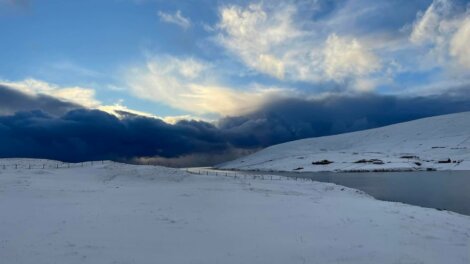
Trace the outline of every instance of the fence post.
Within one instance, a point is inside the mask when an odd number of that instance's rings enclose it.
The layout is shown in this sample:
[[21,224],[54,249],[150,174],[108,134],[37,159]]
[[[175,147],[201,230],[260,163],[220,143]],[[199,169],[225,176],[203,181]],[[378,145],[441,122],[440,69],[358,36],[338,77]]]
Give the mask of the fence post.
[[18,167],[17,163],[16,165],[15,163],[15,169],[19,168]]
[[44,169],[45,168],[45,164],[44,163],[42,168]]

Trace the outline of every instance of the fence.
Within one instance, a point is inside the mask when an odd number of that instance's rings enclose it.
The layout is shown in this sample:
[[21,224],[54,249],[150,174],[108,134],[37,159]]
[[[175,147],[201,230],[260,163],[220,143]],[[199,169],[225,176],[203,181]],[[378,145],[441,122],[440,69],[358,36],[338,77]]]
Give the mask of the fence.
[[217,171],[202,169],[204,170],[194,169],[186,169],[186,172],[193,174],[202,175],[209,175],[225,177],[230,177],[234,179],[245,179],[262,180],[279,181],[283,180],[300,181],[314,181],[313,179],[305,177],[286,176],[276,175],[260,174],[256,174],[249,172],[237,172]]
[[0,170],[15,169],[19,170],[20,169],[58,169],[69,168],[90,167],[95,165],[108,163],[111,161],[100,160],[102,161],[91,161],[76,163],[67,163],[63,162],[51,163],[28,163],[24,162],[20,163],[16,163],[0,164]]
[[[245,179],[262,180],[279,181],[283,180],[304,181],[313,181],[313,179],[308,178],[304,177],[286,176],[276,175],[260,174],[256,174],[249,172],[239,172],[235,171],[231,172],[225,171],[217,171],[205,169],[186,169],[185,172],[198,175],[209,175],[225,177],[229,177],[235,179]],[[16,170],[25,169],[29,170],[36,169],[59,169],[76,168],[91,167],[95,165],[105,164],[113,162],[111,161],[100,160],[102,161],[91,161],[76,163],[67,163],[63,162],[51,163],[33,163],[35,164],[25,162],[19,163],[0,164],[0,170],[5,170],[12,169]]]

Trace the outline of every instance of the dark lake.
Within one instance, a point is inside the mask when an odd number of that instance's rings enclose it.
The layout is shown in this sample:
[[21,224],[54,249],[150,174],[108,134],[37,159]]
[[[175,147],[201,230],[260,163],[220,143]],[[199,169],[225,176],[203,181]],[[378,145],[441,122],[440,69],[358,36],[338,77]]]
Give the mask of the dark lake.
[[324,172],[304,172],[300,173],[290,172],[238,172],[236,173],[281,175],[289,177],[308,178],[316,181],[333,183],[361,190],[380,200],[400,202],[420,206],[452,211],[467,215],[470,215],[470,171],[436,171],[428,172],[424,171],[420,172],[388,172],[346,173]]

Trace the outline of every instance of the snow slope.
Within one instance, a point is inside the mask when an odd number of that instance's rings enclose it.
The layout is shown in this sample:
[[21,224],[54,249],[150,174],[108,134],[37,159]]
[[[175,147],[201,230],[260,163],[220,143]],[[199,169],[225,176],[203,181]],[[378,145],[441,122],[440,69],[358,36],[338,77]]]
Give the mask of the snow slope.
[[[29,164],[26,169],[13,169],[12,165],[0,170],[0,263],[30,264],[73,263],[163,263],[167,264],[202,263],[271,263],[454,263],[470,263],[470,217],[453,213],[376,200],[358,191],[331,184],[314,182],[251,180],[191,174],[179,170],[160,167],[127,165],[109,162],[88,164],[84,166],[54,168],[55,161],[10,160],[0,160],[0,165]],[[46,162],[52,166],[46,169],[28,169],[31,162],[41,165]]]
[[398,170],[470,170],[470,112],[439,116],[412,121],[374,129],[331,136],[305,139],[272,146],[253,154],[218,166],[224,169],[290,171],[367,171]]

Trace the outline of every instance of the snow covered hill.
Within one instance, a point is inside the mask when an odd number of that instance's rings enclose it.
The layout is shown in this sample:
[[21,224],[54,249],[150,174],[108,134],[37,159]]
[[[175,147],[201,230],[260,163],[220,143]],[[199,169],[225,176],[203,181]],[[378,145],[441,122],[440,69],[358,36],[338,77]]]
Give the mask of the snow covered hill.
[[417,170],[470,170],[470,112],[460,113],[426,118],[379,128],[362,131],[331,136],[305,139],[272,146],[251,155],[219,165],[218,168],[229,169],[252,170],[293,171],[352,171]]
[[[98,263],[132,263],[147,264],[223,263],[227,264],[252,263],[362,263],[445,263],[466,264],[470,262],[470,217],[449,212],[417,207],[398,203],[378,201],[358,191],[329,183],[234,178],[209,175],[193,175],[181,170],[152,166],[135,166],[110,162],[67,165],[58,161],[9,159],[0,161],[6,167],[0,169],[0,263],[42,264],[59,263],[77,264]],[[15,163],[24,165],[16,169]],[[50,166],[42,169],[43,163]]]

